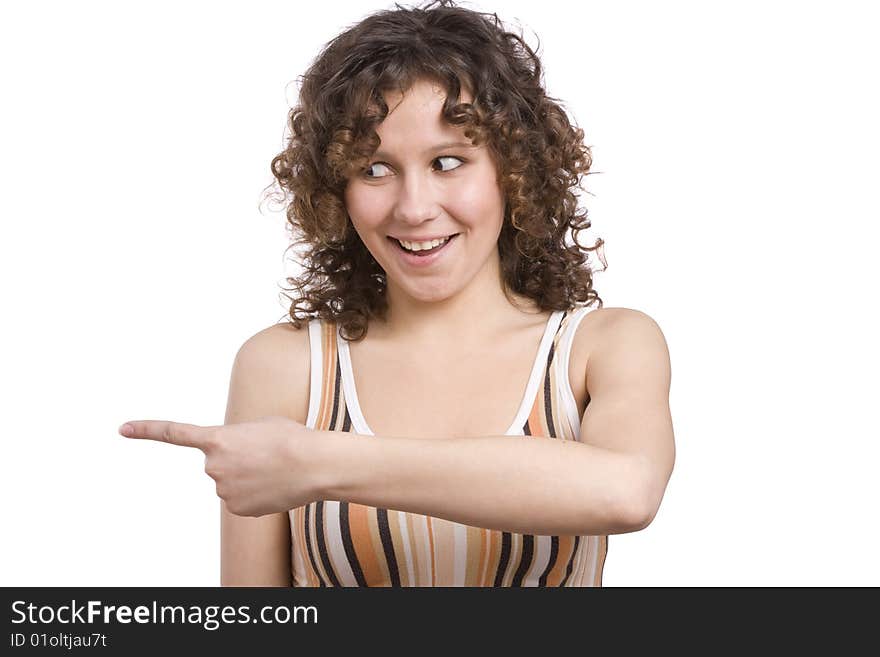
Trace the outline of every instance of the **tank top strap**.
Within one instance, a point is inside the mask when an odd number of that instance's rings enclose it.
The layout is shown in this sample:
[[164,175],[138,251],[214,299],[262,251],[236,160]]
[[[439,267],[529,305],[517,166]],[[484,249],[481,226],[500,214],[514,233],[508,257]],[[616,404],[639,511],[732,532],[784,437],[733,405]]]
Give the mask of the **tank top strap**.
[[522,429],[524,435],[529,435],[570,440],[578,438],[580,422],[568,375],[572,339],[580,320],[590,311],[588,307],[577,306],[564,311],[554,335],[551,347],[546,357],[541,378],[541,384],[533,398],[528,418]]
[[309,321],[310,365],[309,407],[306,426],[311,429],[330,431],[350,431],[351,421],[345,401],[337,342],[337,324],[316,318]]
[[557,356],[553,365],[555,371],[552,377],[556,383],[561,420],[565,420],[565,429],[573,439],[579,438],[581,419],[571,386],[569,375],[572,345],[579,326],[584,317],[599,306],[595,305],[580,305],[571,309],[564,319],[558,335]]
[[527,395],[524,399],[516,432],[524,435],[556,437],[557,432],[553,422],[553,415],[551,409],[553,402],[553,395],[549,383],[548,375],[551,371],[551,365],[554,360],[560,333],[564,324],[568,311],[554,311],[548,323],[547,332],[535,364]]

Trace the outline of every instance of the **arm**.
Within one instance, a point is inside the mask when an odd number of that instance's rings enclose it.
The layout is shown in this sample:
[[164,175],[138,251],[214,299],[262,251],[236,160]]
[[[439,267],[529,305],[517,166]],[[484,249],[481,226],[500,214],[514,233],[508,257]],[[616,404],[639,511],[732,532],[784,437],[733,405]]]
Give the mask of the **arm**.
[[[308,401],[309,356],[308,345],[308,331],[281,325],[265,329],[244,343],[237,354],[232,368],[225,424],[243,422],[270,415],[282,415],[305,424]],[[221,498],[221,586],[291,586],[290,556],[291,552],[289,518],[286,512],[269,514],[259,517],[244,517],[232,514]]]
[[329,431],[322,438],[322,471],[328,473],[323,493],[326,498],[419,513],[479,527],[540,535],[599,535],[631,532],[644,528],[653,518],[671,472],[674,453],[672,427],[668,404],[670,370],[667,346],[659,328],[648,315],[626,309],[609,309],[595,325],[600,340],[590,356],[586,375],[591,401],[583,417],[580,442],[505,436],[422,440],[413,438],[365,437]]

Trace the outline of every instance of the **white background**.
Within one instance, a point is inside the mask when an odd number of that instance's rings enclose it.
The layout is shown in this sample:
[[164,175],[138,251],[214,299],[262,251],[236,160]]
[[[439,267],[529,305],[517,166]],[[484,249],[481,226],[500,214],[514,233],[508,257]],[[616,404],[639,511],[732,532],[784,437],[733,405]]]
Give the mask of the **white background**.
[[[603,237],[609,268],[595,279],[606,306],[639,308],[659,322],[670,348],[677,462],[659,514],[647,530],[610,537],[604,585],[880,585],[877,470],[880,459],[876,409],[878,363],[875,259],[879,216],[880,144],[876,68],[880,53],[870,3],[484,1],[469,7],[497,12],[512,27],[521,22],[533,47],[540,37],[547,87],[586,132],[597,172],[585,180],[593,237]],[[287,108],[296,100],[296,80],[327,40],[368,13],[393,4],[357,2],[285,3],[19,3],[5,7],[0,25],[0,59],[3,63],[0,135],[3,437],[0,490],[3,524],[1,585],[217,585],[219,581],[219,503],[199,451],[121,438],[116,429],[126,419],[166,419],[205,425],[222,424],[232,359],[243,340],[286,315],[280,286],[291,272],[283,215],[261,203],[272,157],[282,148]]]

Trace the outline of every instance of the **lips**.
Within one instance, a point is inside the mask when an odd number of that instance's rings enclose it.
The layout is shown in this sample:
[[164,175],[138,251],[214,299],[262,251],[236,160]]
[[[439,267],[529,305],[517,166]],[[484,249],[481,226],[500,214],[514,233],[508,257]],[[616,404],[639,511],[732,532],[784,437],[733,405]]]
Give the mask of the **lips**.
[[401,260],[407,265],[415,267],[425,267],[431,265],[445,254],[451,247],[456,240],[459,234],[455,233],[443,244],[435,248],[415,252],[406,250],[398,240],[389,236],[387,239],[391,241],[394,247],[395,252],[399,255]]

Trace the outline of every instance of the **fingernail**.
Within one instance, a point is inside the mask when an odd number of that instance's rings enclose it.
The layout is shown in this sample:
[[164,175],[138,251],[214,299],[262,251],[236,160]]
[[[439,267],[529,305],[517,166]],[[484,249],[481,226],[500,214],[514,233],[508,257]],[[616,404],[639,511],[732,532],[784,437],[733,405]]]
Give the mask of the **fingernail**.
[[134,432],[131,424],[125,423],[119,429],[119,433],[124,436],[128,437],[132,436]]

